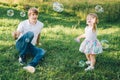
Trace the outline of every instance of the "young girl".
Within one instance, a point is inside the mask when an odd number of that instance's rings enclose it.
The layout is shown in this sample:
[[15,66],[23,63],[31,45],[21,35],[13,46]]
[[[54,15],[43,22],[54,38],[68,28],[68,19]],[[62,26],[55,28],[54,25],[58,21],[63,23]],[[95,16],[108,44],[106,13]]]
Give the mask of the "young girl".
[[92,70],[94,70],[94,68],[96,61],[96,57],[95,59],[96,54],[102,53],[102,47],[100,43],[97,38],[97,33],[96,28],[97,28],[96,24],[98,23],[98,18],[96,14],[92,13],[91,13],[87,15],[86,22],[88,26],[86,26],[85,31],[85,33],[81,35],[76,38],[78,42],[79,41],[80,41],[81,38],[85,38],[83,42],[81,44],[79,50],[80,51],[84,53],[85,53],[87,59],[86,64],[90,65],[86,68],[85,67],[85,71]]

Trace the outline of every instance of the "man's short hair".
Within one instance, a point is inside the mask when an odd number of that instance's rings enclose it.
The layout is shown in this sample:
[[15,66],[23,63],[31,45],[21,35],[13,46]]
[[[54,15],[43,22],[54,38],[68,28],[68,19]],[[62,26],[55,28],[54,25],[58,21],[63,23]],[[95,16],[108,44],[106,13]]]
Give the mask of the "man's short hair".
[[38,14],[38,10],[35,8],[30,8],[28,11],[28,15],[32,15],[30,14],[35,13],[37,16]]

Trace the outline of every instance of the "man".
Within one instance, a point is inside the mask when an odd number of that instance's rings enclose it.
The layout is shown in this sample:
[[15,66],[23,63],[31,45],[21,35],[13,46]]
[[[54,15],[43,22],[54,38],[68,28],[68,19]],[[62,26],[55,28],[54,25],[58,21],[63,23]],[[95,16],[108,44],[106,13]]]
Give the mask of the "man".
[[28,54],[32,54],[33,58],[31,62],[30,63],[29,62],[27,66],[23,67],[23,69],[27,70],[29,72],[34,73],[35,71],[35,66],[37,66],[37,65],[40,60],[44,55],[45,51],[41,48],[38,48],[34,45],[38,45],[39,43],[40,34],[43,27],[43,23],[39,21],[38,20],[38,10],[35,8],[30,8],[28,11],[28,19],[21,22],[18,26],[17,30],[14,32],[13,32],[12,36],[13,34],[14,39],[16,39],[16,48],[19,52],[19,63],[22,65],[26,63],[26,55]]

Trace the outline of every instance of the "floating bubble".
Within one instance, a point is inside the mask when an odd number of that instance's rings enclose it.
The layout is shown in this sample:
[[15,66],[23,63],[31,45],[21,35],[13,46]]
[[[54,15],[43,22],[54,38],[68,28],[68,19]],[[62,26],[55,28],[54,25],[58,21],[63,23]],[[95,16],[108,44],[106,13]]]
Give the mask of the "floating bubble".
[[25,42],[29,43],[27,42],[31,41],[27,38],[25,40]]
[[104,10],[102,6],[100,5],[96,5],[95,7],[95,11],[99,13],[105,12],[104,11]]
[[80,60],[79,63],[79,67],[84,67],[85,66],[85,62],[82,60]]
[[27,16],[26,15],[26,13],[22,11],[21,13],[20,11],[20,16],[23,17]]
[[9,10],[7,10],[7,15],[11,17],[14,15],[14,11],[11,9]]
[[103,49],[105,49],[109,48],[109,41],[105,40],[101,40],[101,42]]
[[62,4],[58,2],[54,2],[53,5],[53,10],[57,12],[61,12],[65,9],[64,8],[63,4]]

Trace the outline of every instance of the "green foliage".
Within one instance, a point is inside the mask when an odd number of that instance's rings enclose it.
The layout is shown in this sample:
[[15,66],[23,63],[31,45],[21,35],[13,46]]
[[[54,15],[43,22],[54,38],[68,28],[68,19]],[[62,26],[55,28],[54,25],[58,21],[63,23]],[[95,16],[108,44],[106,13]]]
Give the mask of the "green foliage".
[[[97,62],[94,71],[86,72],[84,70],[85,67],[79,67],[78,62],[81,60],[85,61],[86,59],[84,54],[80,52],[79,53],[79,48],[80,44],[83,40],[82,38],[80,43],[75,42],[74,39],[76,37],[84,32],[85,22],[85,21],[81,14],[80,13],[81,17],[77,16],[73,13],[69,13],[68,14],[69,10],[65,10],[64,12],[60,13],[55,12],[51,10],[50,12],[49,10],[49,6],[46,10],[45,8],[46,4],[40,13],[39,20],[42,21],[45,25],[42,31],[41,38],[40,42],[41,41],[42,45],[37,47],[40,47],[46,50],[46,53],[44,57],[36,68],[36,72],[33,74],[31,74],[23,70],[22,66],[19,65],[18,60],[18,53],[15,48],[15,41],[12,37],[11,34],[17,27],[20,21],[27,19],[27,16],[23,18],[19,17],[19,12],[24,9],[20,6],[21,5],[12,7],[14,6],[9,7],[8,5],[1,5],[0,8],[0,19],[0,80],[119,80],[120,78],[120,71],[119,67],[120,63],[120,48],[119,44],[120,38],[119,31],[120,33],[120,24],[119,22],[113,23],[106,23],[100,22],[98,26],[98,38],[100,41],[104,39],[105,39],[109,41],[109,48],[105,49],[102,54],[96,56]],[[6,11],[10,9],[12,9],[15,11],[15,15],[13,17],[9,17],[6,15]],[[105,15],[108,16],[106,12],[104,16],[103,14],[97,14],[102,18],[98,18],[102,21],[106,20]],[[83,9],[84,11],[85,6],[84,4],[80,4],[84,6],[80,7],[79,11]],[[107,4],[110,5],[115,6],[115,5],[112,4]],[[102,5],[103,7],[107,5],[106,3],[106,5]],[[116,2],[116,7],[117,6],[119,6],[117,4]],[[113,19],[112,15],[111,18],[109,19]],[[79,23],[79,18],[80,20],[82,19]],[[118,7],[116,8],[114,9],[118,9]],[[105,12],[107,8],[105,8]],[[93,6],[89,7],[92,8]]]
[[[86,17],[87,14],[93,12],[98,14],[101,19],[100,20],[100,21],[107,22],[111,23],[112,22],[120,21],[120,1],[118,0],[119,1],[115,0],[117,1],[108,0],[110,1],[104,0],[104,3],[100,1],[91,1],[93,0],[89,1],[86,0],[82,1],[84,0],[78,1],[72,1],[74,0],[69,1],[69,2],[65,0],[66,1],[62,1],[63,0],[59,1],[59,2],[63,3],[64,7],[65,8],[63,12],[59,14],[61,14],[66,16],[70,15],[68,16],[77,16],[80,20],[78,21],[85,21]],[[10,2],[13,0],[11,0],[9,1],[8,2],[12,4],[2,3],[1,1],[0,5],[6,6],[10,6],[12,8],[16,8],[17,10],[21,10],[25,11],[23,10],[27,11],[30,7],[37,7],[41,13],[50,14],[54,12],[52,8],[53,0],[43,1],[45,0],[37,0],[33,1],[29,0],[23,0],[19,1],[19,0],[15,3],[15,2],[12,3]],[[95,6],[97,5],[101,5],[103,7],[104,11],[103,13],[99,13],[95,12]]]
[[104,11],[103,18],[106,20],[104,21],[111,22],[115,22],[119,20],[120,20],[120,2],[112,4],[108,4],[104,5],[105,13]]
[[87,3],[79,3],[75,4],[72,8],[73,9],[75,14],[84,20],[85,20],[85,15],[84,18],[83,17],[83,14],[87,15],[87,14],[92,12],[93,14],[93,12],[98,14],[100,16],[101,20],[101,21],[110,22],[115,22],[120,20],[120,2],[118,2],[114,3],[116,2],[112,3],[100,4],[98,5],[101,5],[103,7],[104,11],[103,13],[99,13],[95,12],[95,6],[99,4],[91,4],[90,4],[86,2]]

